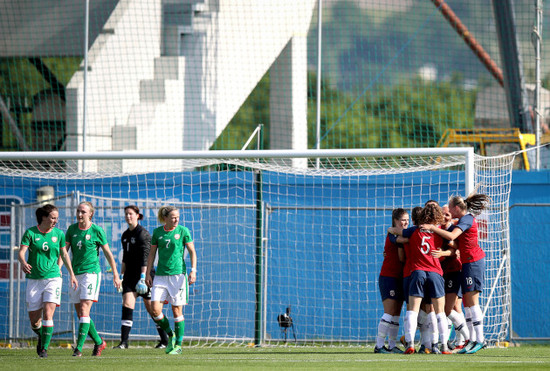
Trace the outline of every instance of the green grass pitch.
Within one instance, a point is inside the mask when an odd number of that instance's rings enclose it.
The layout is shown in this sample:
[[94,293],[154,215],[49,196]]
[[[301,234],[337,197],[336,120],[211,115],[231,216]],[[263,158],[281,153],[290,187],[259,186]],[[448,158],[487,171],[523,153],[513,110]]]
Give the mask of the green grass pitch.
[[81,359],[72,357],[72,349],[50,348],[47,359],[39,359],[34,348],[0,349],[0,370],[97,370],[179,370],[183,369],[224,370],[262,370],[266,369],[289,370],[310,370],[327,369],[350,370],[358,369],[385,370],[456,370],[467,371],[476,370],[529,369],[533,370],[550,369],[550,345],[531,345],[523,344],[519,347],[485,349],[474,355],[397,355],[374,354],[372,346],[362,347],[270,347],[252,348],[241,346],[185,347],[182,355],[166,355],[163,350],[159,350],[148,347],[132,347],[126,350],[111,349],[115,342],[109,342],[101,357],[91,357],[91,348],[85,348]]

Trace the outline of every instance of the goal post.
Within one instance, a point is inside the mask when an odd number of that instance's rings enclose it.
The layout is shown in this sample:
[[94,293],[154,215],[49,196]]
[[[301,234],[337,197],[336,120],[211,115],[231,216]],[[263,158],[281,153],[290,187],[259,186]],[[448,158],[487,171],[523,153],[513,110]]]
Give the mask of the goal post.
[[[2,262],[15,268],[0,280],[0,332],[0,338],[10,340],[32,337],[25,306],[24,283],[14,252],[24,230],[35,223],[34,212],[38,204],[37,191],[46,188],[52,191],[51,200],[60,210],[59,227],[64,230],[75,221],[76,204],[88,200],[97,208],[93,221],[105,229],[119,268],[121,263],[120,235],[126,228],[123,211],[127,204],[137,204],[145,216],[142,223],[150,232],[159,225],[155,215],[159,207],[168,204],[176,206],[181,212],[180,223],[190,229],[196,245],[199,268],[197,283],[190,288],[190,305],[184,308],[186,323],[185,341],[191,343],[233,343],[278,344],[287,341],[287,331],[294,330],[298,343],[360,344],[374,341],[382,308],[377,286],[387,226],[391,226],[391,212],[396,206],[410,210],[432,198],[443,205],[452,194],[466,195],[475,189],[492,197],[491,207],[481,216],[485,230],[480,242],[487,255],[486,291],[481,294],[487,339],[495,342],[506,338],[510,308],[508,210],[513,157],[486,158],[474,155],[472,148],[438,148],[430,149],[216,151],[167,153],[121,152],[5,152],[0,159],[0,197],[19,197],[23,202],[6,205],[0,212],[10,216],[10,236],[2,240]],[[94,304],[91,315],[103,337],[113,339],[119,338],[122,299],[113,287],[107,263],[101,253],[101,264],[104,274],[99,302]],[[62,302],[54,317],[56,338],[73,339],[74,310],[67,303],[68,284],[65,272]],[[138,299],[130,339],[155,339],[155,326]],[[293,328],[283,327],[276,319],[288,309]]]

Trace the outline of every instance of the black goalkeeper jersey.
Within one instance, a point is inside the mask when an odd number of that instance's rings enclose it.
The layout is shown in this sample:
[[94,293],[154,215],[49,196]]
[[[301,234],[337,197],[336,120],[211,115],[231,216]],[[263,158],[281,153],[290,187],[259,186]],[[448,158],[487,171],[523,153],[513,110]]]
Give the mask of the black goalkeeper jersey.
[[122,234],[121,239],[123,251],[123,258],[122,260],[126,268],[123,278],[138,282],[140,275],[142,266],[147,266],[147,262],[151,245],[151,237],[149,233],[145,228],[138,224],[136,228],[133,230],[128,229]]

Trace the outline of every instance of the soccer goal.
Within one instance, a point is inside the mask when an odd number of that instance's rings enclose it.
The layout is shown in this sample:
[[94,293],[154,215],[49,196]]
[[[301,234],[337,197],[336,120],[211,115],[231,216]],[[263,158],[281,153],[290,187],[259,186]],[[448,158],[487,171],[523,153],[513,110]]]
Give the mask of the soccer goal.
[[[481,295],[486,336],[489,341],[503,340],[507,335],[510,306],[510,289],[508,207],[513,156],[485,158],[474,155],[472,148],[269,151],[222,151],[167,153],[113,152],[103,153],[3,153],[0,162],[0,195],[15,200],[0,210],[3,216],[2,261],[6,272],[0,282],[0,338],[12,341],[32,337],[25,306],[25,282],[17,263],[17,247],[24,229],[35,225],[34,212],[40,202],[53,202],[60,210],[59,228],[65,229],[75,221],[76,204],[88,200],[97,207],[93,221],[105,229],[120,269],[121,250],[120,237],[126,226],[123,214],[124,205],[137,204],[144,213],[143,225],[150,231],[159,225],[155,215],[160,205],[174,205],[181,211],[180,223],[190,228],[198,254],[198,279],[190,290],[190,305],[184,308],[186,323],[185,343],[194,344],[282,344],[287,341],[299,344],[362,344],[374,341],[382,309],[378,288],[378,277],[383,257],[383,245],[392,210],[399,207],[409,210],[432,199],[444,204],[452,194],[466,195],[475,190],[493,198],[490,207],[480,217],[480,242],[487,255],[486,289]],[[99,302],[94,304],[91,315],[101,335],[111,339],[119,338],[122,296],[114,289],[106,261],[100,253],[104,275]],[[55,313],[55,338],[72,340],[76,321],[74,311],[67,303],[69,287],[65,271],[62,305]],[[155,339],[157,330],[138,300],[130,339]],[[171,311],[165,305],[166,315],[173,322]]]

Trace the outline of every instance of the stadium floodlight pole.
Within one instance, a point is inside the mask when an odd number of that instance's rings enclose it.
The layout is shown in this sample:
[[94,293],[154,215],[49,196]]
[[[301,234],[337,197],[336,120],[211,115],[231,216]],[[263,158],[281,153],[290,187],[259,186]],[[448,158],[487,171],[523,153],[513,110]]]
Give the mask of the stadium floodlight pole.
[[89,0],[86,0],[85,4],[85,20],[84,43],[84,63],[83,86],[83,112],[82,143],[82,151],[85,152],[86,150],[86,141],[87,131],[86,124],[87,106],[87,83],[88,61],[88,47],[89,41],[88,37],[89,29]]
[[[322,0],[318,0],[318,27],[317,60],[317,82],[316,113],[316,149],[319,150],[320,149],[321,113],[321,84],[322,70],[321,66],[322,46]],[[316,168],[319,169],[320,165],[320,160],[318,157],[316,160]]]
[[540,149],[541,125],[540,121],[541,115],[541,55],[542,28],[543,24],[542,19],[543,14],[542,9],[542,0],[535,0],[536,20],[532,33],[532,40],[535,51],[535,103],[534,107],[536,142],[537,147],[535,151],[536,155],[535,169],[540,170]]

